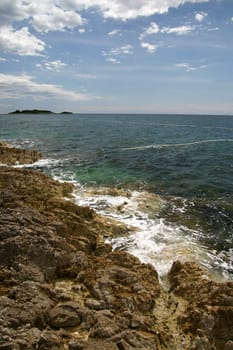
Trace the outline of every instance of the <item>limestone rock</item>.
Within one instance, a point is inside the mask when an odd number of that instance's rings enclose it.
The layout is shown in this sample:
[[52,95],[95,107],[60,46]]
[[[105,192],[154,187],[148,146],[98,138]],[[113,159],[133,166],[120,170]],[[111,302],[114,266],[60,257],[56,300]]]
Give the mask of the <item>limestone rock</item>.
[[42,157],[42,153],[36,150],[33,150],[16,148],[7,143],[3,142],[0,142],[0,163],[9,165],[22,164],[31,164],[41,159]]
[[197,340],[198,345],[197,348],[209,349],[208,341],[213,346],[220,350],[224,349],[224,346],[228,346],[232,340],[233,334],[233,282],[230,281],[222,283],[216,282],[210,279],[207,271],[196,264],[191,262],[184,263],[184,264],[178,261],[173,264],[169,275],[171,286],[171,290],[183,298],[188,302],[187,307],[184,314],[180,317],[179,322],[181,326],[186,332],[190,332],[194,334],[202,334],[202,337]]
[[[80,207],[71,202],[72,185],[58,183],[46,175],[31,170],[0,167],[0,281],[0,348],[19,349],[24,348],[45,350],[50,349],[78,348],[93,349],[97,346],[108,349],[117,349],[116,343],[110,339],[133,327],[139,331],[144,331],[150,337],[155,333],[152,324],[155,319],[153,315],[153,308],[160,289],[157,273],[151,266],[142,264],[134,257],[125,252],[111,252],[111,247],[105,244],[103,237],[114,234],[125,228],[111,220],[99,217],[94,211],[86,207]],[[62,198],[71,197],[69,201]]]
[[[160,292],[158,277],[157,273],[152,266],[143,264],[140,263],[138,259],[122,251],[117,251],[109,254],[104,257],[96,257],[89,262],[77,276],[77,280],[81,282],[85,285],[93,299],[104,301],[104,306],[108,309],[116,309],[122,312],[127,311],[141,312],[142,313],[150,312],[154,307],[156,298]],[[134,289],[136,284],[138,286],[136,294]]]

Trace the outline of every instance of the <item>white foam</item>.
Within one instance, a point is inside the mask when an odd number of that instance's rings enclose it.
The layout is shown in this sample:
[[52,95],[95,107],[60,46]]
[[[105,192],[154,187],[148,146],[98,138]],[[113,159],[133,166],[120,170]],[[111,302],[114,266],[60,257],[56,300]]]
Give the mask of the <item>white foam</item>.
[[[128,251],[139,258],[143,262],[152,264],[161,276],[167,274],[171,267],[172,263],[176,260],[185,261],[189,260],[201,262],[205,265],[210,260],[206,249],[198,244],[192,235],[192,231],[184,233],[182,227],[177,227],[168,224],[162,219],[156,221],[152,221],[140,223],[140,228],[138,232],[130,234],[128,237],[115,238],[109,241],[113,246],[114,249],[126,247]],[[188,237],[187,233],[191,234]]]
[[22,139],[24,140],[16,139],[8,139],[3,141],[9,144],[13,147],[18,148],[25,148],[25,145],[27,149],[36,148],[36,149],[38,148],[38,144],[40,144],[40,140],[32,139]]
[[133,191],[130,197],[121,195],[115,196],[100,194],[93,194],[92,190],[88,190],[83,187],[75,193],[77,205],[87,205],[93,208],[99,213],[106,216],[114,218],[130,227],[136,228],[136,231],[131,231],[128,236],[117,237],[107,240],[113,247],[114,251],[120,249],[129,251],[133,255],[138,257],[142,262],[152,264],[158,272],[160,276],[167,274],[175,260],[186,261],[196,261],[211,270],[215,268],[225,270],[229,269],[229,264],[224,263],[224,257],[218,256],[216,252],[212,252],[198,242],[198,237],[203,234],[197,231],[191,230],[185,227],[172,224],[167,222],[163,219],[155,218],[151,219],[149,214],[140,207],[140,199],[144,196],[151,196],[145,192]]
[[45,159],[41,159],[33,163],[29,164],[17,164],[12,166],[15,168],[35,168],[33,167],[41,168],[39,167],[43,168],[45,167],[49,168],[55,165],[60,163],[62,161],[58,160],[49,158],[43,158]]
[[156,149],[168,147],[181,147],[199,144],[213,143],[220,142],[233,142],[233,139],[214,139],[212,140],[203,140],[186,143],[174,144],[153,144],[142,146],[138,146],[126,148],[122,148],[121,150],[123,151],[134,150],[139,150]]

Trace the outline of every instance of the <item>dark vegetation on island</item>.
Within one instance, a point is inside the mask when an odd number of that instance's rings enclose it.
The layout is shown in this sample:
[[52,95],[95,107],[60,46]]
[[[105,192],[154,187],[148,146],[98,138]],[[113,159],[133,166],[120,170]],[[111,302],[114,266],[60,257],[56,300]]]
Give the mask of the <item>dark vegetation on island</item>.
[[16,163],[32,163],[42,156],[40,152],[28,150],[19,150],[1,141],[0,148],[0,163],[6,163],[0,167],[0,349],[15,350],[27,349],[50,350],[177,350],[233,350],[233,281],[227,281],[222,283],[213,281],[206,270],[192,262],[183,263],[176,261],[163,282],[159,280],[157,272],[151,265],[143,264],[136,258],[124,251],[113,251],[110,245],[105,243],[105,238],[125,234],[133,229],[111,219],[100,216],[90,208],[76,205],[72,198],[73,185],[69,183],[59,183],[45,174],[28,169],[21,169],[10,166]]
[[11,112],[7,114],[72,114],[72,112],[64,111],[60,113],[56,113],[49,110],[44,110],[34,109],[30,110],[32,109],[27,109],[25,110],[16,110],[12,112]]

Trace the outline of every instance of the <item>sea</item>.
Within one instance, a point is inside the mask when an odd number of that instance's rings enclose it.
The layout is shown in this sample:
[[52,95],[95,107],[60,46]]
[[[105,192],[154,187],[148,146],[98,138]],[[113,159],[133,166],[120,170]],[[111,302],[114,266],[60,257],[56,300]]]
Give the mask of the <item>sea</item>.
[[233,116],[195,115],[153,115],[131,114],[12,114],[0,116],[0,140],[8,142],[17,147],[42,150],[43,159],[29,166],[18,163],[17,167],[29,167],[48,174],[60,181],[68,181],[74,184],[73,201],[80,205],[88,205],[101,214],[125,224],[130,228],[128,234],[123,233],[115,237],[106,237],[106,241],[112,244],[113,250],[126,250],[139,258],[142,262],[153,264],[161,277],[166,276],[174,261],[195,261],[208,269],[211,274],[218,279],[233,279]]

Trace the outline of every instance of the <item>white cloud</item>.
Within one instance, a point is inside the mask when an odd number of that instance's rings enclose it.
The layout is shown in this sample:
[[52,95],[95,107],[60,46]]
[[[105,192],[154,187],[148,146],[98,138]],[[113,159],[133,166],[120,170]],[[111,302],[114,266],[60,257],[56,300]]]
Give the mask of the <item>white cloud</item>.
[[19,21],[28,18],[27,10],[27,6],[24,1],[20,0],[10,0],[12,1],[6,0],[1,0],[0,3],[0,21],[1,25],[8,25],[10,24],[14,21]]
[[187,63],[183,62],[185,63],[179,63],[175,64],[175,67],[185,70],[186,72],[190,72],[195,71],[199,69],[202,69],[207,67],[206,65],[196,66],[197,67],[190,65],[192,64]]
[[108,52],[103,51],[103,56],[113,56],[126,55],[133,54],[133,46],[129,44],[122,46],[118,48],[114,48],[112,49]]
[[121,63],[118,59],[114,58],[107,58],[106,61],[114,64],[120,64]]
[[117,35],[121,36],[121,30],[120,29],[116,29],[114,30],[109,32],[108,35],[109,36],[113,36]]
[[1,0],[0,5],[0,23],[12,23],[12,21],[17,21],[31,18],[34,27],[41,31],[56,30],[62,30],[79,25],[83,22],[80,12],[91,8],[97,8],[102,14],[104,18],[111,18],[123,20],[132,19],[142,16],[150,16],[156,14],[162,14],[167,12],[171,7],[176,8],[186,3],[202,3],[210,1],[208,0],[136,0],[132,1],[120,0],[53,0],[40,0],[39,3],[34,0]]
[[219,29],[219,27],[215,27],[213,28],[209,28],[208,31],[210,32],[214,31],[218,31]]
[[147,29],[146,28],[145,34],[148,35],[154,34],[158,33],[160,29],[159,30],[159,26],[155,23],[153,21]]
[[207,16],[209,15],[205,12],[199,12],[201,13],[197,13],[195,14],[195,18],[198,22],[202,22],[206,16]]
[[59,60],[54,60],[56,61],[51,61],[45,62],[41,64],[36,64],[36,67],[42,69],[52,71],[60,72],[62,68],[63,70],[63,68],[68,65],[63,62]]
[[40,32],[47,32],[53,30],[62,31],[66,29],[71,29],[77,26],[82,25],[85,21],[81,16],[79,12],[76,8],[67,8],[66,1],[62,0],[40,0],[39,3],[34,0],[0,0],[0,21],[1,25],[11,25],[15,22],[25,20],[29,20],[35,29]]
[[29,20],[30,18],[31,23],[36,30],[40,32],[47,32],[51,30],[64,30],[67,28],[73,28],[76,26],[82,25],[84,21],[79,13],[73,9],[67,9],[65,0],[40,0],[39,3],[34,0],[10,0],[1,0],[0,5],[0,23],[10,25],[14,22],[24,20]]
[[149,53],[153,53],[158,49],[158,45],[152,44],[146,42],[142,42],[141,45],[141,47],[145,48],[148,52]]
[[192,66],[188,63],[179,63],[175,64],[175,67],[183,69],[187,72],[196,71],[194,70],[198,69]]
[[81,28],[78,30],[80,34],[84,34],[86,32],[85,28]]
[[10,26],[2,26],[0,29],[0,50],[4,52],[9,52],[15,54],[21,55],[22,56],[26,55],[31,56],[41,55],[44,50],[46,45],[43,41],[39,39],[34,36],[29,32],[27,27],[24,27],[19,30],[15,30]]
[[35,100],[46,100],[50,99],[74,101],[84,101],[91,100],[99,98],[98,97],[87,94],[77,92],[64,89],[62,86],[51,84],[44,84],[35,82],[33,77],[28,75],[22,75],[16,76],[14,75],[0,74],[0,99],[22,99],[30,97]]
[[67,11],[59,7],[55,6],[49,7],[49,5],[47,9],[46,7],[41,14],[39,10],[37,14],[33,15],[31,22],[33,26],[36,30],[40,32],[59,31],[63,31],[66,29],[71,29],[77,26],[81,26],[84,22],[80,15],[74,11]]
[[165,27],[161,29],[161,33],[171,34],[184,35],[190,34],[195,28],[195,26],[185,25],[181,25],[183,26],[173,27]]
[[128,44],[124,46],[121,46],[121,47],[114,50],[113,51],[115,55],[126,54],[131,54],[133,53],[132,49],[133,49],[132,45]]
[[[124,20],[134,19],[141,16],[150,16],[154,14],[162,14],[167,12],[171,7],[176,8],[186,3],[201,3],[210,1],[208,0],[135,0],[133,1],[117,0],[41,0],[37,2],[34,0],[0,0],[0,21],[1,33],[0,38],[1,44],[0,48],[11,53],[22,55],[37,55],[44,51],[45,47],[45,43],[34,35],[29,32],[29,27],[26,21],[30,21],[30,23],[36,31],[43,33],[51,31],[61,31],[70,30],[78,26],[83,26],[87,21],[82,17],[86,10],[91,9],[98,10],[101,15],[105,18]],[[184,26],[183,30],[174,28],[167,28],[165,32],[181,34],[188,33],[191,29]],[[158,26],[153,22],[145,34],[148,35],[158,33]],[[17,29],[13,29],[15,24],[20,21],[24,21],[24,28],[17,27]],[[116,30],[109,33],[109,35],[120,35],[119,31]],[[7,30],[9,34],[9,40],[5,40]],[[80,28],[80,33],[84,32],[84,28]]]
[[75,76],[81,79],[92,79],[90,80],[95,79],[97,78],[96,75],[89,74],[85,74],[77,73]]
[[68,0],[67,3],[71,6],[75,6],[79,8],[83,8],[98,7],[102,13],[104,18],[110,18],[119,19],[123,20],[134,19],[141,16],[150,16],[154,14],[162,14],[168,12],[170,7],[176,8],[185,3],[199,3],[208,2],[208,0],[155,0],[135,0],[131,1],[121,0]]
[[185,25],[180,26],[176,27],[164,27],[160,28],[156,23],[152,22],[148,28],[146,28],[144,32],[139,36],[139,40],[143,40],[148,36],[154,34],[162,33],[163,34],[168,34],[185,35],[190,34],[196,28],[195,26]]
[[7,61],[5,58],[0,57],[0,62],[3,62]]
[[77,12],[70,10],[66,10],[64,6],[58,6],[56,5],[61,0],[40,0],[39,3],[33,0],[0,0],[0,50],[6,52],[17,54],[22,56],[27,55],[40,55],[42,51],[44,51],[46,44],[41,40],[29,32],[29,28],[25,25],[22,29],[18,25],[16,30],[13,26],[18,21],[29,21],[36,31],[41,32],[46,32],[54,30],[58,31],[62,31],[66,29],[71,29],[76,26],[81,25],[85,22]]
[[119,64],[121,63],[119,59],[115,57],[133,54],[133,46],[129,44],[116,48],[111,49],[109,52],[107,52],[103,51],[102,54],[104,56],[111,56],[107,58],[106,61],[115,64]]
[[150,26],[147,28],[145,30],[139,37],[139,40],[143,40],[146,36],[159,33],[160,32],[160,28],[159,27],[156,23],[152,22],[151,22]]

